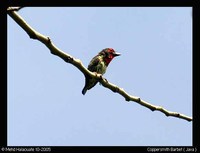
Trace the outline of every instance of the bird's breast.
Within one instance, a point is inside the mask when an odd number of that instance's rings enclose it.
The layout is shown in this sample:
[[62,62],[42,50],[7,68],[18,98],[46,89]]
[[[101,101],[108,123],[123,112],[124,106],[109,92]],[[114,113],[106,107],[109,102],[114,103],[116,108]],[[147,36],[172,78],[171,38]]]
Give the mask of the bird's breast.
[[104,61],[103,62],[103,58],[100,58],[99,62],[97,66],[97,73],[102,74],[104,74],[106,71],[107,66],[106,65]]

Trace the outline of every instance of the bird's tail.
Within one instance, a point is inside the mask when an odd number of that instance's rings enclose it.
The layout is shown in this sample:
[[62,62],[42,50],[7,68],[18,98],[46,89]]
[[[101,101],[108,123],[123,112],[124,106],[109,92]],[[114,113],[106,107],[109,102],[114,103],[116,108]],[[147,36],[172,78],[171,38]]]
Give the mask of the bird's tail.
[[82,91],[82,94],[85,95],[85,94],[87,91],[87,90],[86,86],[85,86]]
[[85,95],[88,89],[87,88],[87,84],[88,80],[87,77],[89,77],[85,74],[84,73],[85,77],[85,85],[83,89],[82,90],[82,94]]

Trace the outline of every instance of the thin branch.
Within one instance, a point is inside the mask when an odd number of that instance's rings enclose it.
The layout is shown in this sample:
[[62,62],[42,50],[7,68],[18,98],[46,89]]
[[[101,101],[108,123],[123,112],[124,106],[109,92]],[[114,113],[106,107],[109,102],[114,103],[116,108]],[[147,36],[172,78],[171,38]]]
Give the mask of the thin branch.
[[81,61],[82,60],[76,59],[70,55],[64,52],[55,46],[52,42],[49,37],[43,35],[36,31],[29,25],[25,22],[23,18],[19,16],[17,12],[14,10],[19,10],[17,9],[13,9],[12,7],[8,7],[8,9],[7,10],[10,17],[17,22],[20,27],[24,29],[26,33],[31,37],[29,38],[35,39],[41,42],[47,46],[52,54],[56,55],[64,60],[64,61],[73,65],[81,71],[84,75],[88,75],[96,79],[105,87],[113,91],[114,92],[118,93],[124,97],[126,101],[133,101],[139,104],[148,108],[153,111],[159,111],[163,113],[167,116],[170,116],[190,121],[194,120],[190,117],[180,113],[174,112],[169,111],[159,106],[153,105],[143,100],[139,97],[132,96],[130,95],[121,88],[107,81],[108,80],[102,77],[102,76],[91,72],[86,68],[84,66]]
[[8,6],[7,11],[18,11],[24,7],[9,7]]

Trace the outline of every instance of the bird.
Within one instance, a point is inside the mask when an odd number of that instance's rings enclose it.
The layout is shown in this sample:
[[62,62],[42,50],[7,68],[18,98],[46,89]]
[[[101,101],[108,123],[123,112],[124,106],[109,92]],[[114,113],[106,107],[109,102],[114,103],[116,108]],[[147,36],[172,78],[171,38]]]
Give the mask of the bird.
[[[97,74],[101,74],[101,75],[105,74],[107,68],[109,64],[112,60],[114,58],[121,55],[121,54],[117,52],[112,48],[106,48],[104,49],[98,53],[99,54],[94,57],[93,57],[89,64],[87,69],[92,72],[96,73]],[[88,90],[89,90],[95,86],[97,84],[98,80],[87,75],[85,75],[85,85],[83,89],[82,90],[82,94],[85,95],[87,91]]]

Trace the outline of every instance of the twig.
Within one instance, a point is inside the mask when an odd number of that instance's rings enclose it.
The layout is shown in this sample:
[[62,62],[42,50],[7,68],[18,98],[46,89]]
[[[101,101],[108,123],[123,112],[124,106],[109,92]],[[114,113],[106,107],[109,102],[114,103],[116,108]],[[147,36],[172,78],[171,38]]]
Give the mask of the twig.
[[84,75],[88,75],[96,79],[105,87],[113,91],[114,92],[118,93],[124,97],[126,101],[132,101],[136,102],[141,105],[146,107],[153,111],[159,111],[163,113],[167,116],[170,116],[175,117],[189,121],[190,121],[194,120],[190,117],[180,113],[168,111],[162,107],[153,105],[143,100],[139,97],[132,96],[130,95],[121,88],[107,81],[108,80],[104,78],[100,75],[97,75],[91,72],[86,68],[83,65],[81,61],[82,60],[77,59],[57,48],[51,41],[49,37],[43,35],[36,31],[29,25],[25,22],[23,18],[19,16],[17,12],[14,10],[20,10],[18,9],[14,9],[11,7],[10,7],[6,10],[8,10],[8,13],[10,16],[12,18],[17,22],[20,27],[24,29],[26,33],[31,37],[29,38],[35,39],[41,42],[47,46],[52,54],[56,55],[63,59],[64,61],[73,65],[81,71]]
[[9,7],[8,6],[7,11],[18,11],[24,7]]

